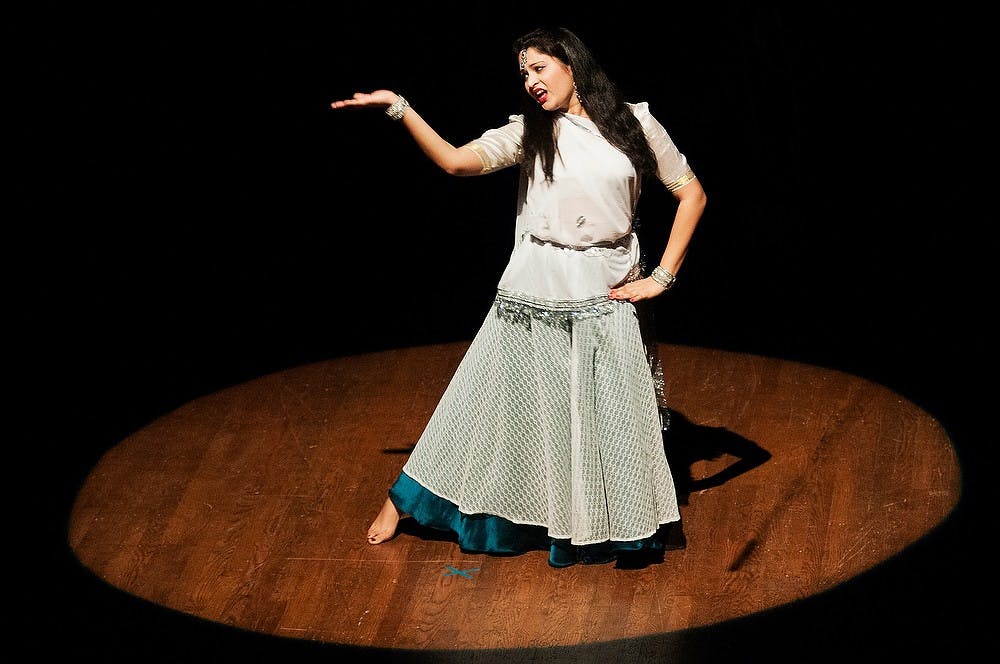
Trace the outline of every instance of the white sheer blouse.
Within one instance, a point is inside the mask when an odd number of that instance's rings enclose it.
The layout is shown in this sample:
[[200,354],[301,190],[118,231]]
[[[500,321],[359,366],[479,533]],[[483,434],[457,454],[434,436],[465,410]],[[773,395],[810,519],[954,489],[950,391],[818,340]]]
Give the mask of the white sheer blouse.
[[[557,121],[557,152],[553,170],[553,182],[546,182],[538,159],[532,181],[522,176],[518,197],[516,237],[528,232],[537,239],[575,248],[584,248],[614,243],[632,232],[633,219],[640,192],[640,182],[629,159],[604,139],[593,121],[579,116],[562,113]],[[669,190],[676,191],[695,178],[685,157],[677,148],[665,129],[650,113],[647,102],[628,104],[639,120],[657,161],[657,176]],[[484,174],[519,163],[522,157],[523,115],[511,115],[507,125],[488,130],[465,146],[476,152],[482,161]]]

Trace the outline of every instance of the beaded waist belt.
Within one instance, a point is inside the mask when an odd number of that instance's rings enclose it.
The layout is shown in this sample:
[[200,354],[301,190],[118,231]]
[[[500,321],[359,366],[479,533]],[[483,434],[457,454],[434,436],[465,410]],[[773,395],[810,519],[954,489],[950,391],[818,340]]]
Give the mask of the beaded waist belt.
[[583,251],[594,247],[601,248],[609,248],[630,247],[633,240],[633,234],[629,233],[615,240],[598,242],[585,245],[573,245],[561,243],[550,239],[545,239],[537,237],[533,234],[529,234],[530,240],[534,243],[540,245],[550,245],[555,247]]

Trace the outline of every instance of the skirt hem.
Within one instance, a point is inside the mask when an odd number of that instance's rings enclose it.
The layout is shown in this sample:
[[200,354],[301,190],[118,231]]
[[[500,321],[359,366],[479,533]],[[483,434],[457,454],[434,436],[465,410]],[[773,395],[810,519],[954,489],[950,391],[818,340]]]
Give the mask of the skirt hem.
[[551,536],[543,525],[517,523],[503,517],[484,513],[469,514],[463,512],[452,502],[435,494],[402,471],[389,491],[389,497],[400,512],[408,515],[422,526],[455,533],[462,552],[498,555],[520,554],[532,550],[549,550],[549,565],[556,567],[567,567],[577,563],[590,564],[607,563],[627,555],[684,548],[683,535],[672,530],[680,524],[680,519],[661,523],[658,529],[650,535],[629,540],[604,540],[586,543],[573,543],[570,539]]

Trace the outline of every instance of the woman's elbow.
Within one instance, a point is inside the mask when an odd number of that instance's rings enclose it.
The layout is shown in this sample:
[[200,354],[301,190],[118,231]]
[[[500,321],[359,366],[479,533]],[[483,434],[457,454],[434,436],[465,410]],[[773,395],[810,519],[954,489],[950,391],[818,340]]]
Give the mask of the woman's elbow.
[[707,193],[702,189],[696,194],[696,204],[700,209],[704,210],[707,204]]
[[682,188],[678,196],[680,203],[690,208],[699,210],[704,210],[707,204],[707,195],[703,188],[698,183],[694,187],[690,186]]
[[450,161],[440,164],[441,169],[447,174],[453,176],[461,176],[466,175],[465,170],[461,163]]
[[467,176],[478,175],[483,172],[483,162],[479,155],[473,151],[464,146],[452,150],[446,154],[443,154],[438,162],[438,164],[443,171],[449,175],[456,176]]

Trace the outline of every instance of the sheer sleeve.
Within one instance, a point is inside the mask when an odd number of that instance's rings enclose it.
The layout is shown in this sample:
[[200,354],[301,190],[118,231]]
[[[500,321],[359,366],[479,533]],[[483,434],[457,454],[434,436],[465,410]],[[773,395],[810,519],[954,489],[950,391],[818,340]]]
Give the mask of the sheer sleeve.
[[631,104],[632,109],[640,123],[649,144],[657,160],[657,176],[670,191],[676,191],[696,178],[684,154],[679,151],[665,129],[650,113],[647,101],[635,104]]
[[522,157],[522,138],[524,129],[523,116],[519,115],[510,115],[508,124],[502,127],[487,130],[478,138],[471,141],[463,146],[472,150],[479,156],[483,164],[483,174],[511,166],[519,162]]

